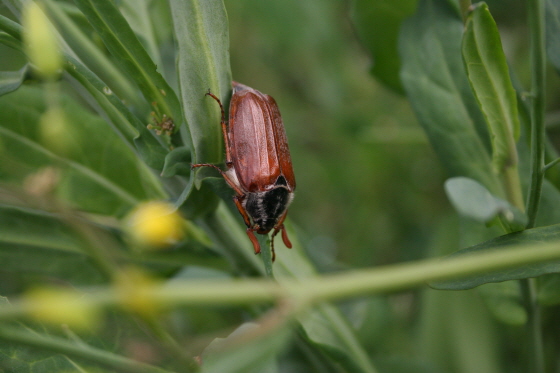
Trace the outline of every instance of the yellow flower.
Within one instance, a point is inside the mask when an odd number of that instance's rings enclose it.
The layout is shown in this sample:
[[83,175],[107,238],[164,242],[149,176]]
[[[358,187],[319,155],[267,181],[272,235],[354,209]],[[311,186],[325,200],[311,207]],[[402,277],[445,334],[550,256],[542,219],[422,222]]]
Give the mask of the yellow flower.
[[172,204],[160,201],[151,201],[139,205],[131,214],[128,219],[128,231],[135,241],[142,245],[161,248],[175,243],[184,237],[183,220]]
[[53,79],[57,77],[62,66],[62,59],[56,35],[52,25],[40,6],[36,3],[32,1],[27,1],[22,13],[22,24],[24,28],[24,45],[29,59],[34,66],[37,72],[45,79]]

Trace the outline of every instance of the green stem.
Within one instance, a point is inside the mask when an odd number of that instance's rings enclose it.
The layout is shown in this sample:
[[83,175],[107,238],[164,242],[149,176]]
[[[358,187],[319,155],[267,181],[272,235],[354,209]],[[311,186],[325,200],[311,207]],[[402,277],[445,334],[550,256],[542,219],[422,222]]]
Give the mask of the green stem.
[[[531,52],[532,77],[531,90],[532,94],[531,123],[531,184],[528,197],[527,208],[528,221],[527,228],[535,227],[545,171],[545,123],[544,119],[545,107],[545,71],[546,67],[545,48],[545,21],[544,0],[528,0],[527,4],[528,12],[528,20],[531,37]],[[527,327],[531,346],[531,364],[528,370],[535,373],[544,373],[544,359],[541,324],[534,280],[521,280],[521,286],[523,299],[528,315]]]
[[[560,252],[557,241],[553,243],[524,245],[451,258],[428,259],[410,263],[404,263],[331,275],[309,277],[305,279],[283,279],[282,284],[263,278],[232,281],[231,279],[208,281],[185,280],[147,288],[141,291],[155,303],[171,306],[187,305],[191,306],[216,305],[237,305],[259,303],[268,303],[284,299],[291,299],[299,303],[304,301],[307,306],[326,301],[332,301],[370,294],[384,294],[424,286],[428,282],[465,278],[474,275],[513,268],[520,266],[547,262],[560,259]],[[84,293],[82,300],[92,307],[118,306],[121,302],[119,294],[110,287]],[[41,307],[32,300],[20,301],[11,299],[12,307],[0,307],[0,320],[12,319],[26,315],[30,311]]]
[[545,172],[560,162],[560,158],[556,158],[556,159],[550,162],[545,166],[543,171]]
[[527,205],[528,223],[527,228],[531,228],[535,226],[544,175],[545,135],[544,115],[545,107],[545,47],[544,34],[545,30],[544,19],[544,7],[543,0],[529,0],[528,4],[529,24],[531,32],[532,87],[531,134],[531,183]]
[[527,326],[527,332],[532,337],[528,340],[530,344],[530,349],[529,349],[531,364],[530,372],[539,373],[544,373],[544,358],[542,338],[540,310],[536,294],[535,279],[525,279],[520,281],[521,293],[528,317]]
[[265,272],[267,278],[274,278],[273,269],[273,261],[272,246],[272,242],[267,235],[260,235],[257,237],[261,247],[261,254]]
[[166,370],[150,365],[133,360],[99,349],[81,343],[78,344],[59,337],[47,336],[32,332],[25,329],[5,326],[0,326],[0,339],[46,350],[86,360],[106,367],[118,372],[135,373],[172,373]]

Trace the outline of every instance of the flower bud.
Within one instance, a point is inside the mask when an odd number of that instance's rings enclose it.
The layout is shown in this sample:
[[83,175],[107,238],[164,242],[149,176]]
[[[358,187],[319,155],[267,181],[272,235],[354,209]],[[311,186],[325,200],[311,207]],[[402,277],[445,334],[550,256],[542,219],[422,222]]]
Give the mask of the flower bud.
[[152,201],[140,204],[129,216],[127,223],[129,233],[136,242],[142,245],[152,247],[159,248],[172,245],[184,237],[183,220],[172,204],[160,201]]
[[41,139],[45,147],[59,155],[65,156],[72,151],[73,146],[73,140],[68,127],[65,112],[58,106],[57,106],[46,109],[48,110],[41,116],[39,126]]
[[47,79],[54,79],[58,76],[59,71],[62,67],[62,59],[56,35],[52,25],[40,6],[36,3],[32,1],[28,1],[24,7],[22,17],[22,24],[24,28],[24,44],[28,58],[42,78]]
[[39,321],[57,324],[65,324],[71,327],[82,329],[88,329],[97,326],[100,318],[100,310],[86,302],[78,292],[72,290],[49,288],[37,288],[25,294],[25,301],[29,315]]

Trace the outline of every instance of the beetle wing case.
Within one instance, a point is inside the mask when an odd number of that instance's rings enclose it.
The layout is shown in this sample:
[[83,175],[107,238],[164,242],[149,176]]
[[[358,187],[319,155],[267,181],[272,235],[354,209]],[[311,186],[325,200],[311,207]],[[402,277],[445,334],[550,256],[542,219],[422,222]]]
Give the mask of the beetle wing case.
[[272,97],[237,82],[233,82],[233,95],[230,103],[229,124],[225,120],[225,111],[218,97],[208,91],[208,95],[219,103],[222,115],[221,125],[226,147],[226,164],[229,170],[223,171],[215,165],[203,163],[191,165],[194,167],[213,167],[221,173],[225,180],[236,192],[234,202],[242,216],[247,227],[246,232],[254,247],[255,254],[260,252],[260,245],[254,233],[266,234],[272,230],[271,241],[272,261],[275,257],[274,248],[274,236],[280,232],[284,243],[288,248],[292,248],[284,224],[288,208],[293,198],[296,185],[286,135],[278,106]]
[[[278,107],[274,99],[270,96],[237,82],[233,82],[233,94],[230,105],[228,129],[228,142],[233,145],[231,149],[231,161],[241,187],[248,192],[262,192],[274,188],[279,181],[292,193],[295,188],[295,178],[292,166],[286,135]],[[285,180],[280,180],[282,175]]]

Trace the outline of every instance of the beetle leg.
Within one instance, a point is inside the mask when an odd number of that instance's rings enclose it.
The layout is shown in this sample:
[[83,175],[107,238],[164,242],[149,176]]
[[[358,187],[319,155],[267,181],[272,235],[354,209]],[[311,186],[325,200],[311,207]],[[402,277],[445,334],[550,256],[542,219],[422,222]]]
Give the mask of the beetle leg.
[[248,228],[247,228],[246,232],[253,245],[255,254],[260,254],[260,245],[254,233],[255,228],[251,227],[251,222],[250,218],[242,204],[242,201],[245,197],[245,195],[238,195],[233,198],[235,204],[243,218],[245,223]]
[[259,254],[260,252],[260,245],[254,233],[254,229],[252,228],[247,228],[246,232],[254,247],[254,250],[255,254]]
[[227,124],[225,117],[225,111],[223,106],[219,98],[215,95],[209,89],[206,95],[212,97],[219,104],[221,112],[221,123],[222,133],[224,140],[226,152],[226,164],[229,169],[233,163],[231,160],[230,148]]
[[242,204],[242,201],[245,197],[245,195],[241,195],[239,196],[235,196],[233,199],[235,204],[243,218],[245,223],[248,228],[252,229],[251,226],[251,221],[245,209]]
[[273,237],[280,231],[282,231],[282,239],[286,247],[291,249],[292,245],[288,237],[288,236],[287,232],[283,223],[287,215],[287,209],[282,216],[281,216],[275,229],[272,236]]
[[274,243],[274,238],[278,232],[278,229],[275,229],[271,235],[270,241],[271,243],[272,261],[274,262],[276,257]]

